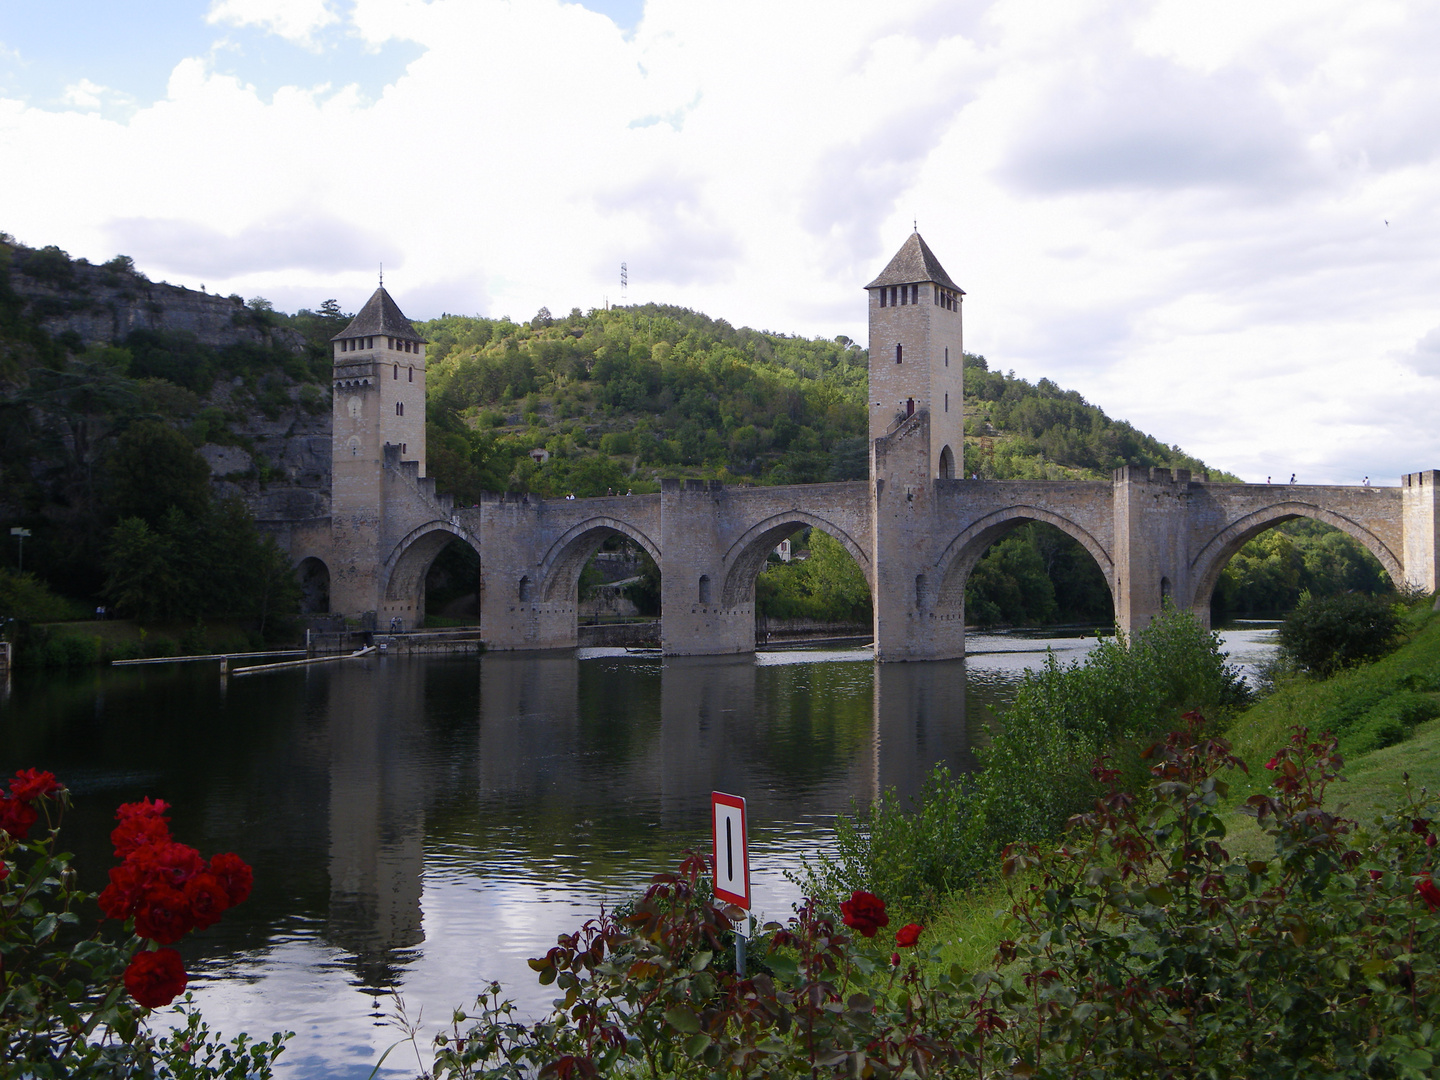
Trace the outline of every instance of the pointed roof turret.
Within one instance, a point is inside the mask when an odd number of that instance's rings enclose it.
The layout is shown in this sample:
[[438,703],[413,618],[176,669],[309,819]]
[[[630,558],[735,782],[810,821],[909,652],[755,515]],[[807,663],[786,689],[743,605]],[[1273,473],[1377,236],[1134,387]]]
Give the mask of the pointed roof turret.
[[914,231],[879,276],[865,287],[869,289],[884,286],[927,282],[935,282],[964,295],[964,291],[952,281],[919,233]]
[[382,285],[373,294],[345,330],[333,337],[331,341],[370,336],[388,336],[422,343],[426,340],[417,333],[411,323]]

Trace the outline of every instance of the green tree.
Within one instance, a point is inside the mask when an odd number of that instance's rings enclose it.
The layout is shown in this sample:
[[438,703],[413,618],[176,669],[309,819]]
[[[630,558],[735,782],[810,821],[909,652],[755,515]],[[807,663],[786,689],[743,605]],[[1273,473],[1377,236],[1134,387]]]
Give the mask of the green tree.
[[118,518],[137,517],[153,525],[161,521],[172,508],[189,517],[197,517],[205,512],[211,502],[210,469],[184,436],[169,425],[155,420],[142,420],[130,426],[120,438],[107,464],[107,501]]

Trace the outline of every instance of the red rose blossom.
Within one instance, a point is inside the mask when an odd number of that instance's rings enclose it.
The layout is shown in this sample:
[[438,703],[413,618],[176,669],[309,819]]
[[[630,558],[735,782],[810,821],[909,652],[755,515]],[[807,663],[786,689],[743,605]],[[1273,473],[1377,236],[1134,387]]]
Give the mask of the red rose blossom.
[[907,948],[916,945],[923,928],[920,924],[911,923],[901,928],[895,935],[897,943],[901,948]]
[[134,956],[124,974],[124,983],[127,990],[140,1005],[147,1008],[158,1008],[167,1005],[184,991],[188,982],[179,953],[172,949],[166,948],[154,951],[142,951]]
[[253,872],[249,865],[233,853],[221,853],[212,857],[209,862],[209,871],[226,891],[231,906],[241,903],[250,895],[253,883]]
[[1279,766],[1278,757],[1272,757],[1265,765],[1264,767],[1269,770],[1276,770]]
[[190,906],[183,892],[166,884],[156,883],[148,887],[135,912],[135,932],[138,936],[149,938],[162,945],[172,944],[191,930],[195,925]]
[[206,863],[197,850],[187,845],[172,841],[148,845],[138,849],[127,857],[127,862],[133,862],[152,880],[163,882],[177,889],[183,888],[186,882],[206,869]]
[[9,834],[11,838],[17,841],[24,841],[27,837],[29,830],[38,819],[38,812],[28,803],[16,797],[0,797],[0,830]]
[[17,772],[10,786],[10,793],[13,798],[27,802],[40,797],[50,795],[64,786],[58,783],[53,773],[31,768]]
[[187,882],[184,889],[184,894],[195,929],[204,930],[218,921],[222,913],[230,906],[227,892],[218,880],[211,874],[207,872],[196,875]]
[[857,890],[848,901],[842,903],[841,908],[844,924],[867,938],[873,938],[878,929],[886,927],[889,921],[884,902],[870,892]]
[[171,838],[168,826],[164,818],[156,816],[141,816],[137,815],[125,819],[110,833],[116,856],[123,858],[145,846],[169,842]]
[[892,952],[890,959],[891,966],[899,966],[901,962],[901,955],[897,952]]
[[1436,886],[1429,874],[1424,874],[1416,883],[1416,889],[1429,908],[1433,912],[1440,908],[1440,887]]
[[8,863],[0,860],[0,881],[4,881],[9,876],[10,870]]
[[1383,876],[1383,871],[1373,869],[1368,872],[1372,881],[1380,881]]

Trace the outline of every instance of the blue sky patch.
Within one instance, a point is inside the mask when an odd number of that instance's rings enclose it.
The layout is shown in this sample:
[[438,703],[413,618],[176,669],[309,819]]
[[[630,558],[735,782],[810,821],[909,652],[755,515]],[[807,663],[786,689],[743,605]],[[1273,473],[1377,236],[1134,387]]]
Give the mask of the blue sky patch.
[[268,100],[279,87],[358,84],[365,97],[377,97],[423,50],[417,43],[392,41],[373,51],[342,23],[325,28],[314,36],[320,50],[312,51],[258,28],[206,23],[209,0],[148,0],[143,4],[101,0],[0,0],[0,94],[45,109],[66,109],[65,89],[86,80],[114,91],[120,99],[106,104],[144,106],[164,98],[168,79],[176,64],[188,57],[205,57],[216,72],[237,77]]

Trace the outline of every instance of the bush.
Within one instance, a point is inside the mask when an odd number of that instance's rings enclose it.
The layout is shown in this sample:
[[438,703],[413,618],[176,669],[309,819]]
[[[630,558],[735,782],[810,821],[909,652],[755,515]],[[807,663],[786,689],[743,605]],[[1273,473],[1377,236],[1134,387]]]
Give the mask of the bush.
[[1303,596],[1301,602],[1285,619],[1278,634],[1281,649],[1306,671],[1324,677],[1350,666],[1377,659],[1393,650],[1400,642],[1402,618],[1393,598],[1374,597],[1356,593],[1348,593],[1327,597]]
[[[144,801],[120,806],[112,838],[120,864],[110,870],[110,884],[98,897],[78,889],[71,856],[59,848],[60,821],[69,804],[69,794],[51,773],[29,769],[19,772],[0,796],[0,1076],[59,1077],[266,1078],[287,1037],[277,1033],[269,1042],[253,1042],[244,1034],[226,1044],[213,1037],[187,996],[174,1011],[178,1030],[157,1038],[144,1024],[152,1009],[167,1006],[184,992],[187,979],[179,953],[168,947],[192,931],[212,926],[227,908],[249,897],[251,869],[232,853],[207,859],[170,836],[165,802]],[[120,936],[109,932],[106,922],[94,920],[95,900],[106,918],[124,925]],[[42,835],[30,836],[43,819]]]
[[931,777],[914,811],[905,809],[893,792],[837,823],[835,856],[818,858],[799,878],[804,888],[830,900],[856,888],[882,893],[922,915],[946,894],[975,880],[992,866],[995,853],[1012,841],[1038,841],[1061,836],[1068,818],[1088,806],[1096,791],[1089,765],[1098,754],[1112,755],[1130,781],[1138,783],[1145,775],[1140,753],[1145,743],[1167,729],[1186,711],[1207,711],[1222,720],[1249,697],[1238,670],[1226,664],[1217,635],[1204,630],[1190,614],[1168,606],[1150,625],[1127,640],[1122,634],[1101,643],[1083,660],[1063,667],[1050,655],[1040,671],[1027,671],[989,746],[976,751],[983,769],[975,776],[952,779],[941,769]]
[[1092,764],[1098,794],[1057,851],[1024,844],[1006,848],[1001,870],[1010,884],[1009,931],[988,965],[969,973],[926,952],[924,926],[893,927],[882,897],[857,891],[835,913],[810,899],[753,944],[765,968],[746,978],[718,963],[740,910],[720,908],[703,893],[704,858],[691,855],[676,874],[661,875],[628,915],[594,918],[529,965],[556,994],[553,1011],[532,1025],[517,1023],[497,984],[436,1040],[435,1077],[564,1080],[605,1076],[722,1080],[746,1078],[1005,1076],[1066,1080],[1078,1077],[1428,1077],[1440,1052],[1433,1019],[1440,1010],[1440,891],[1432,876],[1437,800],[1409,795],[1366,830],[1330,812],[1323,799],[1341,764],[1333,739],[1310,740],[1302,729],[1271,762],[1273,785],[1246,806],[1275,844],[1270,858],[1231,859],[1223,847],[1224,769],[1243,766],[1222,739],[1205,737],[1205,718],[1195,714],[1149,753],[1149,791],[1141,798],[1120,787],[1121,772],[1103,760]]

